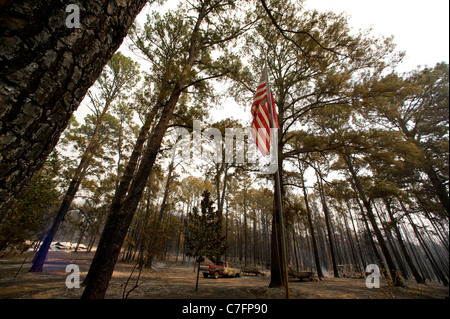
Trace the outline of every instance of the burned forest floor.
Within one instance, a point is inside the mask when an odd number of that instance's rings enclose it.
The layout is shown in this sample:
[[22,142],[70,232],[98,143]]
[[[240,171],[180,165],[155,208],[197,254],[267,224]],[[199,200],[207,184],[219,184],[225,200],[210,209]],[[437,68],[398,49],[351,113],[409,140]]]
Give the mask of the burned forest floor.
[[[266,276],[243,275],[239,278],[204,278],[200,275],[198,288],[195,292],[196,273],[192,264],[190,266],[177,262],[155,263],[151,270],[144,268],[136,285],[138,273],[133,262],[126,262],[118,261],[105,298],[114,299],[121,299],[125,297],[132,299],[281,299],[285,297],[285,290],[276,288],[268,288],[270,280],[270,272],[265,270]],[[66,279],[69,274],[65,272],[67,264],[77,264],[80,269],[82,282],[87,272],[94,253],[63,251],[50,251],[42,273],[28,273],[34,253],[30,251],[20,256],[0,257],[0,299],[79,299],[83,291],[83,287],[70,289],[66,287]],[[289,282],[290,294],[291,299],[444,299],[449,297],[449,289],[438,282],[428,282],[420,285],[412,281],[407,281],[407,288],[395,288],[388,285],[385,281],[381,280],[381,287],[370,289],[366,287],[364,279],[341,278],[329,277],[319,281],[301,281],[291,278]]]

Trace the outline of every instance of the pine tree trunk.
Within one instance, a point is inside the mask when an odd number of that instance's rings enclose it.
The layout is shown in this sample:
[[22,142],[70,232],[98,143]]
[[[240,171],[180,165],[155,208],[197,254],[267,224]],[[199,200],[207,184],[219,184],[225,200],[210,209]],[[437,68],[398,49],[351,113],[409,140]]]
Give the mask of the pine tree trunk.
[[430,281],[430,276],[429,276],[427,267],[424,264],[417,251],[417,247],[416,246],[410,238],[409,230],[408,230],[406,225],[405,224],[401,224],[400,226],[406,239],[409,249],[417,267],[420,272],[421,276],[424,280],[429,279]]
[[334,276],[334,277],[338,278],[339,276],[336,259],[334,243],[333,241],[332,234],[330,216],[329,217],[330,214],[326,201],[323,189],[322,178],[322,176],[319,170],[316,170],[318,174],[317,178],[320,196],[321,201],[325,217],[328,239],[331,257]]
[[35,257],[33,264],[29,271],[32,272],[41,272],[52,241],[59,227],[63,221],[67,213],[78,190],[80,185],[84,178],[91,161],[92,151],[97,143],[97,137],[104,118],[112,101],[107,101],[101,115],[98,119],[95,129],[90,141],[83,154],[79,164],[74,173],[74,175],[69,185],[68,189],[51,228],[39,250],[39,251]]
[[[438,278],[445,285],[443,286],[448,286],[449,282],[447,277],[441,270],[438,264],[428,246],[420,233],[417,228],[417,227],[411,217],[408,213],[406,215],[414,231],[416,236],[418,239],[430,262],[435,273],[435,274]],[[402,203],[402,207],[406,212],[406,210],[403,204]]]
[[387,264],[388,270],[390,274],[394,286],[402,286],[404,285],[396,269],[394,262],[381,232],[378,226],[370,203],[366,196],[365,192],[353,167],[351,160],[347,154],[343,154],[344,159],[352,176],[355,186],[366,210],[367,216],[372,226],[374,233],[382,252]]
[[[219,163],[221,164],[216,164],[216,178],[215,176],[216,182],[217,204],[217,213],[221,227],[222,231],[224,231],[223,224],[223,210],[225,199],[228,176],[229,164],[225,163]],[[224,175],[223,179],[222,192],[220,189],[220,173],[223,169]],[[216,256],[216,261],[221,261],[222,256]],[[219,165],[222,168],[218,169]]]
[[161,231],[162,223],[166,208],[167,200],[169,193],[170,186],[174,169],[174,164],[173,159],[169,165],[166,182],[163,198],[161,205],[159,214],[158,218],[152,228],[154,232],[150,236],[148,246],[148,258],[145,267],[150,268],[152,267],[152,263],[157,250],[161,248],[159,243],[161,235]]
[[[50,0],[46,1],[24,0],[1,2],[0,35],[0,58],[2,65],[0,72],[0,143],[1,147],[0,182],[0,208],[1,216],[6,216],[6,212],[20,193],[29,183],[34,174],[42,167],[47,157],[54,148],[71,117],[88,90],[99,76],[103,68],[121,44],[135,18],[148,0],[108,0],[70,1]],[[66,6],[72,3],[78,4],[80,11],[80,28],[67,28],[66,23]]]
[[[282,271],[283,267],[281,259],[280,231],[280,227],[279,220],[277,217],[278,213],[274,211],[272,219],[271,245],[270,256],[271,254],[271,280],[269,284],[269,288],[283,287],[283,282]],[[276,210],[278,206],[276,198],[274,200],[274,206]]]
[[174,90],[173,94],[163,109],[161,117],[154,131],[150,137],[137,172],[134,176],[129,188],[128,194],[122,205],[114,205],[112,206],[98,246],[97,251],[91,265],[85,290],[81,298],[91,299],[104,298],[111,277],[127,232],[144,189],[149,175],[152,168],[171,117],[180,95],[182,86],[178,85]]
[[[367,264],[365,256],[363,253],[362,248],[362,244],[359,239],[358,233],[355,225],[351,210],[351,207],[348,201],[348,199],[346,199],[345,201],[349,212],[350,219],[351,221],[354,234],[355,242],[356,240],[356,245],[358,248],[359,256],[362,264],[359,264],[359,265],[361,269],[361,273],[365,271],[364,270]],[[362,269],[361,267],[362,265]]]
[[253,264],[255,268],[256,266],[256,262],[259,257],[258,254],[259,250],[258,248],[259,246],[258,237],[256,223],[256,212],[254,211],[253,230]]
[[144,264],[144,256],[147,245],[147,241],[146,234],[148,226],[148,222],[150,217],[150,212],[151,192],[150,185],[148,185],[148,192],[146,200],[146,205],[144,218],[142,224],[141,232],[140,235],[138,258],[138,266],[141,270]]
[[429,178],[436,194],[442,206],[445,210],[447,215],[446,217],[448,218],[450,213],[449,202],[449,193],[448,195],[447,189],[444,183],[443,183],[434,169],[425,158],[423,163],[425,172]]
[[317,274],[319,278],[320,279],[324,277],[321,266],[317,243],[316,240],[315,231],[312,222],[312,216],[310,207],[308,199],[308,196],[304,182],[303,172],[302,171],[300,172],[301,176],[301,180],[304,197],[305,204],[307,212],[307,218],[309,230],[310,230],[313,249],[313,253],[315,262],[315,265],[317,270]]
[[247,266],[248,258],[249,245],[248,244],[248,234],[247,230],[248,226],[247,219],[247,205],[246,194],[247,190],[245,185],[244,184],[243,195],[243,215],[244,219],[243,223],[243,227],[244,247],[244,266]]
[[292,234],[292,238],[294,254],[295,262],[296,266],[296,270],[299,271],[299,265],[298,248],[296,243],[295,232],[296,234],[294,225],[292,228],[293,229]]
[[[164,103],[159,120],[150,137],[136,173],[133,175],[140,154],[132,154],[121,182],[113,200],[108,218],[98,245],[97,251],[92,262],[86,280],[86,287],[81,298],[88,299],[98,299],[104,298],[121,248],[130,224],[142,195],[152,168],[157,156],[164,136],[167,130],[171,118],[192,67],[199,52],[198,40],[200,23],[205,17],[205,6],[203,6],[196,25],[191,36],[188,60],[182,71],[180,78],[173,87],[169,99]],[[150,125],[148,119],[145,124]]]
[[45,261],[51,244],[55,236],[69,209],[75,194],[78,188],[79,184],[78,180],[73,179],[70,184],[65,196],[51,227],[47,235],[34,258],[32,267],[30,268],[29,272],[42,272]]
[[[274,206],[272,222],[271,247],[271,280],[269,284],[269,288],[285,287],[288,279],[284,277],[287,276],[285,269],[289,266],[284,264],[287,260],[287,255],[283,259],[282,235],[285,231],[282,231],[282,224],[280,218],[280,214],[283,210],[279,203],[277,196],[278,191],[277,190],[278,182],[280,187],[281,204],[282,206],[284,193],[283,189],[282,170],[283,165],[281,160],[283,147],[279,141],[278,153],[278,163],[279,181],[274,181]],[[282,132],[282,127],[279,131]]]
[[407,251],[406,246],[404,243],[402,236],[394,217],[389,201],[386,199],[384,199],[384,203],[392,224],[395,233],[397,237],[398,242],[400,246],[400,248],[407,263],[412,272],[415,279],[417,283],[425,283],[425,281],[419,273]]
[[[343,215],[343,219],[344,225],[348,240],[349,248],[351,252],[351,256],[352,262],[355,266],[357,266],[361,273],[361,264],[359,261],[355,246],[355,239],[357,242],[358,247],[359,245],[357,237],[354,238],[351,233],[345,213]],[[356,236],[356,231],[355,234]]]

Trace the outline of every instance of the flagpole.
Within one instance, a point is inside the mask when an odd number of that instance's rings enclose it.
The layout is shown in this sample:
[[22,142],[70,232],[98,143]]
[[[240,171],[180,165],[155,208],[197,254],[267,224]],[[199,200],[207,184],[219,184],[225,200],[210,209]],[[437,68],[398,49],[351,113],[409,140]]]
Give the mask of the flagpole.
[[[272,150],[275,154],[277,161],[276,160],[277,169],[275,173],[275,185],[276,193],[275,195],[277,200],[279,228],[280,228],[279,235],[281,243],[281,254],[282,266],[280,271],[284,280],[285,289],[286,295],[286,299],[290,299],[289,290],[288,279],[287,262],[286,247],[285,232],[283,212],[281,195],[280,174],[278,164],[278,150],[273,148]],[[267,90],[268,102],[269,100],[268,106],[270,110],[269,114],[272,128],[276,128],[273,112],[272,97],[269,78],[267,57],[266,56],[265,67],[265,73]],[[275,137],[278,138],[278,136]],[[278,242],[277,245],[278,248]]]

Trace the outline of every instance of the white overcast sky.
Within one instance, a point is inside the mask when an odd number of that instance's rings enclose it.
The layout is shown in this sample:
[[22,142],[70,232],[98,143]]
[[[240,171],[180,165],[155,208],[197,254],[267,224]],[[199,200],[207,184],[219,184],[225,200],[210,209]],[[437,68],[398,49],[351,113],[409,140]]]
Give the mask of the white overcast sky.
[[398,50],[407,52],[404,62],[397,71],[409,71],[415,69],[419,65],[433,66],[438,62],[444,61],[449,62],[449,0],[443,0],[370,0],[306,0],[306,8],[322,11],[330,10],[338,13],[345,12],[350,16],[349,25],[356,30],[372,27],[374,35],[393,36]]
[[[305,9],[316,9],[320,11],[332,11],[338,13],[344,12],[348,14],[350,27],[356,30],[361,29],[373,28],[373,35],[393,36],[398,50],[407,52],[404,62],[397,70],[401,72],[411,71],[419,65],[432,67],[438,62],[444,61],[449,62],[449,0],[333,0],[305,0]],[[184,0],[167,0],[166,5],[174,9],[177,3]]]

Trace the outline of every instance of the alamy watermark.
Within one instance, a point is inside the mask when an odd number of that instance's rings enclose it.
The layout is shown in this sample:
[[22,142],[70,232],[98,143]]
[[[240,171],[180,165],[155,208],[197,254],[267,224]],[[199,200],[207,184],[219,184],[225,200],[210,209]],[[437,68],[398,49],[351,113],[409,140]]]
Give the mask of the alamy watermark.
[[66,272],[67,272],[71,273],[66,277],[65,285],[66,284],[67,289],[80,288],[80,270],[78,265],[74,264],[70,264],[66,266]]
[[[374,288],[380,288],[380,272],[379,267],[375,264],[370,264],[366,267],[365,271],[367,275],[365,283],[367,288],[371,289]],[[66,272],[70,273],[66,278],[65,283],[67,288],[70,289],[76,288],[80,288],[80,270],[78,265],[74,264],[70,264],[66,266]]]
[[366,287],[370,289],[375,288],[380,288],[380,271],[378,265],[374,264],[369,264],[366,268],[365,272],[369,274],[366,279]]
[[[200,121],[194,119],[192,134],[186,128],[178,127],[173,132],[176,143],[172,149],[173,156],[181,157],[182,161],[190,162],[195,159],[201,159],[218,163],[241,164],[250,163],[257,164],[258,172],[262,174],[274,174],[278,168],[278,129],[270,128],[270,134],[272,141],[269,154],[263,157],[257,148],[252,136],[251,128],[225,128],[225,137],[218,128],[210,127],[202,131]],[[258,129],[264,133],[265,129]]]
[[66,13],[69,13],[66,18],[66,27],[69,28],[80,28],[80,9],[78,5],[74,4],[68,4],[66,8]]

